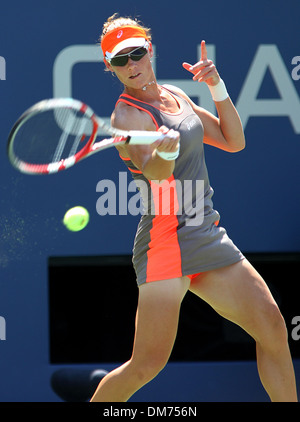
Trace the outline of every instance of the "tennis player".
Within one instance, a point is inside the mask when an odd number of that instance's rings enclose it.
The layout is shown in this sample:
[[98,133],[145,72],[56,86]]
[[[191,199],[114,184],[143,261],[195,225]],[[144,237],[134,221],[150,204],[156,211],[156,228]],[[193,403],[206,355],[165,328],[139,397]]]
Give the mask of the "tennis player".
[[[107,69],[115,74],[125,87],[111,116],[112,126],[126,130],[157,130],[166,134],[166,138],[150,146],[118,146],[120,155],[137,183],[141,181],[149,188],[150,199],[146,200],[146,212],[141,218],[135,238],[133,260],[139,291],[135,337],[131,359],[104,377],[93,396],[91,401],[127,401],[134,393],[151,380],[164,368],[170,356],[176,336],[181,303],[188,289],[212,306],[220,315],[237,324],[256,340],[258,372],[271,401],[297,401],[296,385],[293,366],[288,344],[285,322],[265,282],[230,239],[225,230],[219,224],[220,216],[213,206],[212,199],[213,191],[209,183],[203,148],[204,143],[229,152],[238,152],[245,147],[244,133],[238,114],[232,102],[213,62],[207,58],[205,42],[201,42],[201,60],[195,64],[183,63],[183,67],[190,72],[195,81],[206,83],[215,102],[218,117],[193,103],[183,91],[174,86],[161,86],[157,84],[151,63],[153,55],[150,31],[135,20],[114,15],[104,24],[101,39],[101,44]],[[184,180],[203,182],[201,191],[195,189],[189,203],[183,205],[177,185],[183,186]],[[160,203],[163,193],[170,191],[175,182],[176,188],[167,213],[161,212]],[[197,208],[194,217],[190,212],[197,202],[197,195],[203,198],[202,214]],[[155,212],[147,212],[154,208]]]

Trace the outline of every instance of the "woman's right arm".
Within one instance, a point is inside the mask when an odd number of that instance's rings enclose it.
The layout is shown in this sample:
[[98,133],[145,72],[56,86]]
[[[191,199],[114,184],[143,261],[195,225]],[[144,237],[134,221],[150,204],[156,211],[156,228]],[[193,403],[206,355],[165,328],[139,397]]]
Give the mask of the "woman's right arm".
[[[149,180],[160,182],[169,178],[173,173],[175,165],[175,160],[166,160],[159,156],[157,152],[175,152],[179,147],[179,133],[162,126],[158,131],[167,135],[163,140],[157,141],[150,145],[125,145],[117,147],[120,153],[123,157],[128,157],[143,174]],[[113,127],[124,130],[145,130],[156,131],[156,127],[148,114],[136,108],[119,103],[111,117],[111,123]]]

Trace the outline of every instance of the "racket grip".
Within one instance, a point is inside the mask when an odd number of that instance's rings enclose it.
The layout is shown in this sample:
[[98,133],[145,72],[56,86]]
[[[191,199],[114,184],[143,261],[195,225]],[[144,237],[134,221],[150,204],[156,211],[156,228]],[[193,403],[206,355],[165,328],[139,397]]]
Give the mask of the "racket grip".
[[158,140],[162,140],[165,136],[164,134],[160,132],[150,131],[149,132],[145,131],[137,131],[133,130],[128,132],[129,138],[128,143],[133,144],[131,145],[137,144],[141,145],[146,144],[151,144],[156,141]]

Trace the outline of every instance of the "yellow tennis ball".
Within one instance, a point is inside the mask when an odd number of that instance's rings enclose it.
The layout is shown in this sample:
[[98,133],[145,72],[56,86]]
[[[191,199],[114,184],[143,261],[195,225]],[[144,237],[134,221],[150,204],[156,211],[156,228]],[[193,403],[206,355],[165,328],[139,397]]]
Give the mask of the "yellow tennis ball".
[[84,207],[78,206],[77,206],[68,210],[64,216],[63,221],[64,224],[68,230],[76,232],[81,230],[85,228],[87,225],[89,221],[89,215],[88,211]]

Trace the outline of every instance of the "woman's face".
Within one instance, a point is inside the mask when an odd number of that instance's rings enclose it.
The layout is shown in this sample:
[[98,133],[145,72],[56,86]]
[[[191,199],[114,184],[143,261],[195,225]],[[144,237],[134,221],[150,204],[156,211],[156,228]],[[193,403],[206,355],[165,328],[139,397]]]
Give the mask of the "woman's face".
[[[136,89],[142,89],[151,80],[153,80],[153,71],[152,66],[150,60],[153,55],[153,51],[151,43],[149,45],[148,53],[138,61],[134,61],[129,57],[126,66],[113,66],[107,63],[107,67],[113,72],[115,73],[118,78],[127,88]],[[136,49],[136,47],[131,48],[127,48],[121,51],[118,55],[127,54]]]

